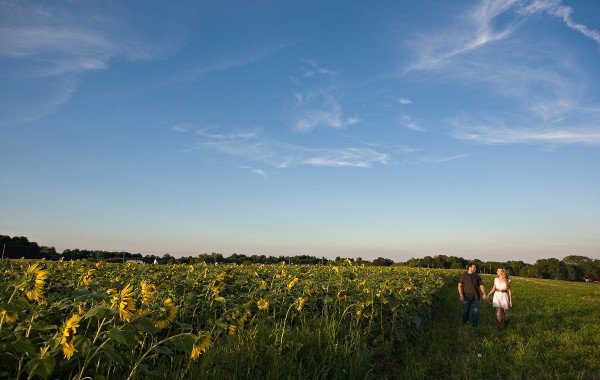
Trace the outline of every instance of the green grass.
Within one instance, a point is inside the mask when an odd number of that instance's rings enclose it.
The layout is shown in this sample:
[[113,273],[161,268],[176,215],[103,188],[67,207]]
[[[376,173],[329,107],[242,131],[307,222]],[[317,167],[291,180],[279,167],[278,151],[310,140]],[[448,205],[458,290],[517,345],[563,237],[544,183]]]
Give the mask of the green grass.
[[[446,288],[441,304],[437,307],[429,329],[419,341],[405,353],[405,367],[398,377],[407,379],[422,378],[495,379],[600,379],[600,286],[596,284],[512,277],[513,307],[509,312],[510,326],[501,332],[496,328],[495,313],[490,300],[482,301],[480,312],[480,327],[462,326],[461,313],[462,305],[458,298],[456,287]],[[491,289],[494,276],[483,276],[487,291]]]

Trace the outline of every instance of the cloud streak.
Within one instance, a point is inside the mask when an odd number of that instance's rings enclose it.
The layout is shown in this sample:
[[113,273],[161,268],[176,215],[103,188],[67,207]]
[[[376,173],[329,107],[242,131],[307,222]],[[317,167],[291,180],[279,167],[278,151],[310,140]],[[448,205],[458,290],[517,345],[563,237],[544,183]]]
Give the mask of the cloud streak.
[[[572,16],[575,11],[570,7],[562,5],[560,0],[539,0],[528,2],[513,0],[504,1],[486,0],[461,17],[461,23],[454,27],[434,35],[423,36],[412,43],[411,47],[416,53],[416,60],[404,69],[403,74],[415,71],[437,69],[447,64],[454,58],[484,47],[494,42],[505,40],[514,35],[520,25],[524,23],[530,16],[541,13],[561,18],[566,26],[576,31],[600,44],[600,32],[594,30],[583,24],[575,22]],[[509,20],[502,23],[498,20],[502,17]]]
[[[468,91],[470,86],[488,87],[486,96],[490,102],[502,103],[504,107],[510,106],[515,112],[500,115],[491,110],[473,110],[465,117],[475,120],[494,120],[479,122],[450,122],[456,128],[452,134],[456,139],[482,144],[540,144],[563,145],[567,144],[598,145],[600,126],[597,122],[600,113],[595,105],[590,106],[587,96],[586,72],[569,54],[555,55],[555,50],[547,47],[552,44],[568,47],[564,41],[532,41],[523,34],[525,23],[536,21],[542,15],[561,18],[565,25],[599,44],[600,33],[574,20],[574,10],[557,0],[513,1],[500,2],[489,0],[480,3],[473,9],[464,13],[453,27],[418,39],[414,45],[415,59],[403,70],[405,75],[412,72],[429,73]],[[417,130],[408,117],[404,116],[401,124],[407,128]],[[525,56],[519,53],[525,49],[529,53]]]
[[450,30],[446,30],[438,34],[423,36],[413,41],[410,46],[416,53],[416,59],[403,70],[402,74],[405,75],[413,71],[430,70],[442,67],[454,58],[474,50],[479,49],[491,43],[505,39],[514,32],[514,22],[500,27],[495,26],[494,21],[497,17],[508,11],[516,2],[515,0],[500,2],[487,0],[463,16],[459,27]]
[[52,76],[106,69],[113,58],[120,57],[130,60],[146,59],[156,54],[156,47],[139,39],[124,37],[134,34],[125,26],[115,27],[121,24],[106,14],[90,16],[89,12],[71,13],[60,7],[39,5],[23,1],[21,2],[7,2],[3,4],[3,24],[0,28],[0,56],[11,59],[29,59],[30,64],[35,57],[40,63],[31,74],[42,76]]
[[[297,166],[351,167],[360,168],[368,168],[374,165],[385,165],[389,163],[391,158],[389,154],[370,147],[314,148],[277,141],[263,137],[260,131],[243,132],[237,131],[226,133],[207,133],[199,128],[200,132],[195,133],[203,139],[196,144],[196,149],[202,150],[207,149],[215,150],[229,155],[251,161],[264,163],[280,169]],[[181,133],[174,128],[175,132]]]
[[533,14],[541,12],[547,13],[547,14],[561,18],[565,24],[570,28],[593,40],[600,45],[600,32],[594,30],[583,24],[577,23],[572,16],[574,12],[573,8],[561,4],[561,1],[557,0],[536,0],[519,11],[523,14]]
[[400,125],[407,129],[419,132],[425,132],[426,130],[421,124],[421,122],[414,119],[407,115],[402,115],[400,122]]
[[455,137],[464,140],[476,143],[493,145],[516,144],[534,144],[538,143],[558,145],[576,144],[594,146],[600,146],[600,131],[594,128],[576,129],[571,130],[567,129],[556,129],[548,130],[532,128],[511,128],[483,125],[461,129],[455,132]]
[[[132,28],[114,17],[114,13],[107,9],[91,12],[82,5],[82,10],[77,7],[65,8],[60,4],[47,5],[43,3],[24,1],[3,1],[0,8],[2,21],[0,28],[0,58],[19,68],[12,71],[12,80],[18,80],[36,96],[12,94],[10,99],[2,99],[9,110],[2,116],[1,125],[12,125],[33,121],[51,113],[69,100],[78,87],[83,73],[107,69],[115,58],[133,61],[149,58],[157,54],[159,48],[137,37],[130,37],[136,35]],[[23,108],[20,104],[27,104],[27,109],[19,110]]]
[[305,132],[311,131],[318,126],[326,126],[338,129],[344,128],[351,125],[359,123],[361,121],[358,117],[352,116],[348,117],[343,115],[342,109],[340,104],[334,97],[329,95],[319,99],[323,102],[319,105],[315,100],[309,104],[302,104],[295,123],[294,128],[296,131]]

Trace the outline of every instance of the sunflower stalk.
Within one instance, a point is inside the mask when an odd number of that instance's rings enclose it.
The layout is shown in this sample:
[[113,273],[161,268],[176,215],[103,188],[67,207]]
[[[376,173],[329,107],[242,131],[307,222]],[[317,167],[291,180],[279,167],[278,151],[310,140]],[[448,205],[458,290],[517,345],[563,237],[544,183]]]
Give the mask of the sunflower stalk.
[[283,321],[282,331],[280,341],[279,348],[280,352],[282,349],[284,337],[286,326],[286,322],[290,311],[294,305],[296,305],[297,302],[293,302],[288,308],[285,317]]
[[110,340],[111,340],[109,336],[103,343],[94,350],[89,352],[79,373],[77,377],[77,380],[82,380],[86,377],[82,377],[89,363],[100,351]]
[[139,366],[148,356],[155,349],[162,344],[179,337],[181,336],[192,335],[191,333],[179,333],[181,334],[174,335],[157,342],[148,349],[137,361],[133,367],[131,372],[127,379],[128,380],[132,379]]
[[102,330],[102,328],[106,319],[107,318],[103,318],[100,324],[99,324],[97,333],[95,335],[93,341],[92,339],[92,343],[95,343],[99,336]]

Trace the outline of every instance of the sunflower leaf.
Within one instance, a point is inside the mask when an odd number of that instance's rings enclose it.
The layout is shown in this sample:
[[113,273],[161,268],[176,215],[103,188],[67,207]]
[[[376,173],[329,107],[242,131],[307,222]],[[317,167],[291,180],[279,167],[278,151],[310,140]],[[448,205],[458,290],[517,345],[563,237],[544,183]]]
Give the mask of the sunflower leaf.
[[125,365],[125,363],[121,355],[115,349],[112,345],[108,344],[106,344],[103,350],[104,353],[108,360],[114,363],[117,363],[121,365]]
[[168,355],[172,355],[173,352],[172,351],[169,347],[165,346],[158,346],[156,349],[156,350],[159,354]]
[[113,327],[109,332],[109,337],[113,340],[121,344],[126,345],[128,344],[128,340],[126,336],[122,332],[117,329]]

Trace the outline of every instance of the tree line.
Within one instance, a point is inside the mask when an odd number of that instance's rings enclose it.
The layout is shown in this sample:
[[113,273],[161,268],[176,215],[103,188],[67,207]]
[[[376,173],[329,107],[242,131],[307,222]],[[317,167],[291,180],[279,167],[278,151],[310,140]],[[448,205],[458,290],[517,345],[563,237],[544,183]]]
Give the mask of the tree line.
[[420,259],[412,258],[405,264],[415,267],[425,267],[436,268],[457,269],[466,268],[466,265],[471,262],[475,264],[480,272],[485,273],[495,273],[498,268],[503,268],[507,271],[509,275],[538,278],[577,281],[589,280],[590,281],[600,281],[600,260],[590,258],[578,255],[570,255],[565,257],[561,260],[554,258],[539,259],[533,264],[529,264],[522,261],[509,261],[503,262],[491,261],[485,262],[477,259],[473,260],[467,260],[463,258],[452,256],[438,255],[433,257],[429,256]]
[[[181,257],[177,258],[167,253],[162,256],[116,251],[66,249],[60,253],[53,247],[41,246],[25,237],[11,237],[4,235],[0,235],[0,249],[2,249],[2,258],[16,259],[77,260],[89,260],[113,262],[124,262],[132,260],[145,263],[171,264],[175,263],[190,264],[235,264],[239,265],[262,264],[278,264],[282,262],[297,265],[336,265],[341,264],[347,259],[338,256],[334,259],[320,258],[308,255],[286,256],[247,255],[235,253],[226,257],[219,253],[205,253],[194,256]],[[567,256],[561,260],[553,258],[537,260],[534,264],[529,264],[522,261],[509,261],[505,262],[472,260],[454,256],[437,255],[420,258],[412,258],[405,262],[396,262],[387,258],[379,257],[371,261],[359,257],[348,259],[355,265],[381,266],[404,265],[415,267],[420,267],[454,269],[464,269],[469,262],[474,262],[482,273],[494,273],[500,267],[505,268],[509,275],[574,281],[591,280],[600,281],[600,260],[576,255]]]

